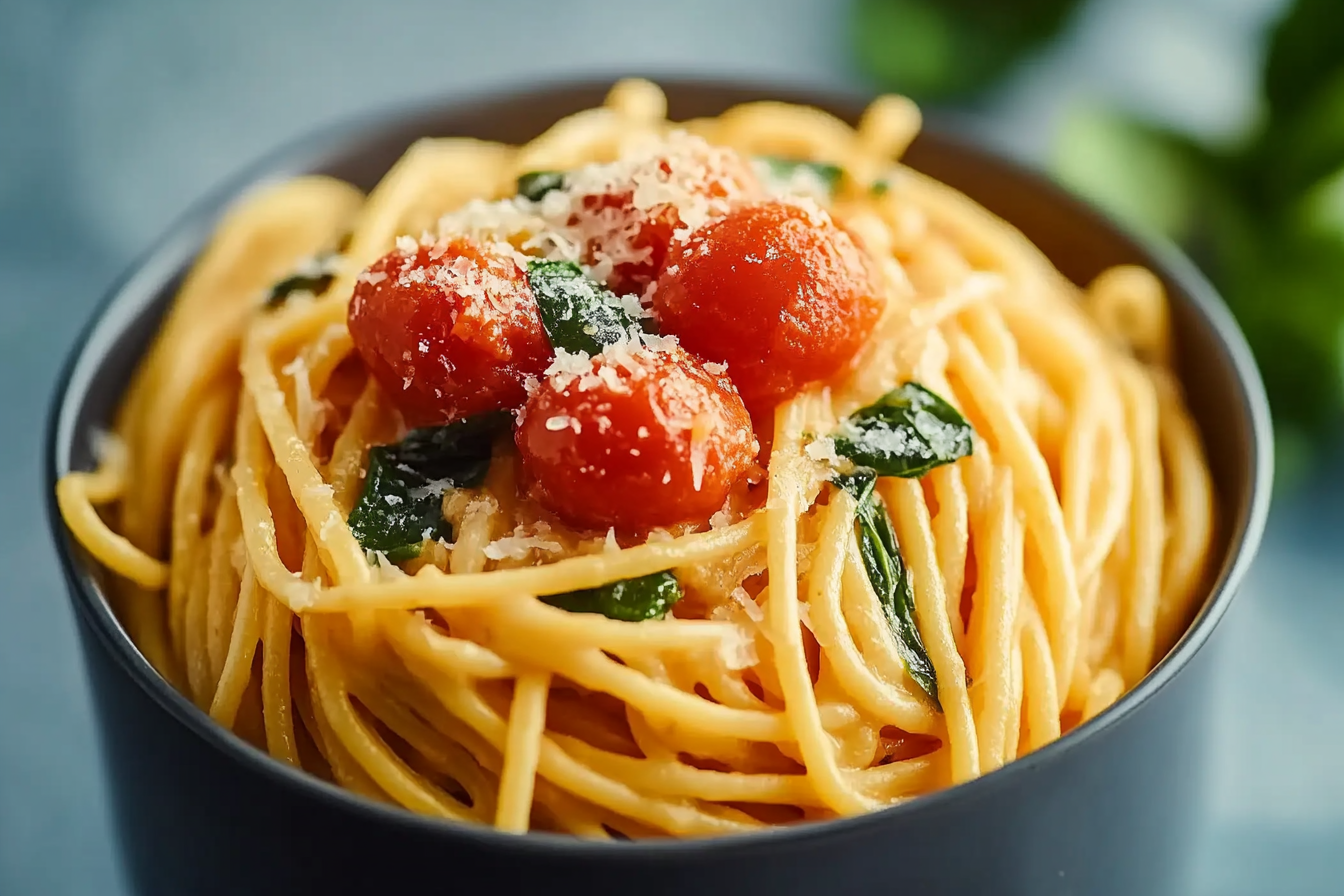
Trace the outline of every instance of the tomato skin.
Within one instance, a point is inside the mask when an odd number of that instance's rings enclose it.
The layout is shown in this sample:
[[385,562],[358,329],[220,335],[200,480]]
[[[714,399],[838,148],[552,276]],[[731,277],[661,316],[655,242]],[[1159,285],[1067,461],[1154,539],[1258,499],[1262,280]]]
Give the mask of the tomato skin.
[[463,237],[430,245],[401,246],[374,263],[357,279],[348,311],[348,326],[357,352],[412,427],[434,425],[489,411],[520,406],[526,398],[524,378],[542,373],[553,355],[523,269],[504,251]]
[[[711,146],[702,140],[682,135],[669,139],[667,151],[645,159],[628,172],[593,191],[580,190],[576,210],[569,223],[585,234],[585,262],[591,265],[611,261],[611,273],[605,284],[619,294],[640,294],[656,279],[679,232],[687,236],[689,221],[698,226],[703,215],[715,216],[726,212],[733,202],[763,196],[762,188],[748,161],[731,149]],[[662,202],[655,198],[665,193],[674,198]]]
[[807,384],[833,376],[851,360],[881,315],[885,302],[874,284],[869,261],[848,233],[818,208],[803,203],[775,200],[742,205],[705,225],[683,243],[673,246],[652,298],[662,332],[677,335],[686,349],[705,359],[728,364],[729,375],[753,412],[766,410]]
[[757,446],[745,406],[726,377],[711,375],[701,364],[680,348],[657,352],[641,348],[613,357],[611,352],[592,359],[588,374],[556,373],[541,381],[526,403],[515,436],[533,498],[569,524],[584,528],[644,531],[677,523],[704,521],[722,507],[733,484],[753,467]]

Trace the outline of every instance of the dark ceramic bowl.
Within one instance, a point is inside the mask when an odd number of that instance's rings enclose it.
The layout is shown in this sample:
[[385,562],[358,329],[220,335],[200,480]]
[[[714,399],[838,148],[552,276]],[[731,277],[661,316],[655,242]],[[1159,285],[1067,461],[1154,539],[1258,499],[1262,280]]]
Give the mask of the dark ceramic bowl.
[[[1208,702],[1216,665],[1209,644],[1256,550],[1269,500],[1271,478],[1270,427],[1262,385],[1241,334],[1213,290],[1183,256],[1139,242],[1045,180],[975,146],[935,131],[920,136],[906,158],[915,167],[956,187],[1021,228],[1070,278],[1083,284],[1110,264],[1140,263],[1160,273],[1172,298],[1179,373],[1209,451],[1221,516],[1213,582],[1197,619],[1176,648],[1140,685],[1103,714],[1060,740],[990,775],[899,807],[862,817],[706,841],[596,844],[548,835],[515,836],[433,820],[377,805],[272,760],[220,728],[158,677],[127,637],[100,591],[94,563],[72,542],[51,501],[51,523],[77,617],[126,866],[139,893],[181,896],[212,894],[547,892],[644,896],[659,893],[816,893],[1108,894],[1146,896],[1179,891],[1201,813]],[[107,422],[169,299],[230,198],[254,180],[322,171],[370,188],[414,138],[425,135],[469,135],[519,143],[565,114],[600,103],[608,82],[561,85],[396,112],[307,139],[268,160],[186,216],[114,289],[75,350],[55,399],[47,449],[47,493],[62,472],[90,467],[90,430]],[[814,103],[853,121],[863,100],[764,87],[681,81],[665,84],[675,119],[714,114],[737,102],[768,97]]]

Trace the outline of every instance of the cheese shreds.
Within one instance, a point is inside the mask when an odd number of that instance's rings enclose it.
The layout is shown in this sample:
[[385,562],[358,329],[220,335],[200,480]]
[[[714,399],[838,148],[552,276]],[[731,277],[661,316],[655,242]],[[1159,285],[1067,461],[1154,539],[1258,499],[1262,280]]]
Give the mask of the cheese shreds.
[[726,374],[728,369],[728,365],[723,363],[711,362],[705,362],[702,366],[709,374],[716,376],[722,376]]
[[328,514],[319,530],[319,538],[324,541],[330,538],[339,528],[344,522],[336,511],[332,510]]
[[315,441],[323,427],[328,406],[326,402],[314,401],[308,367],[300,354],[282,368],[281,372],[291,377],[294,385],[296,427],[301,437],[310,444]]
[[391,561],[382,550],[365,550],[366,558],[370,565],[375,571],[377,580],[388,581],[404,578],[405,574]]
[[533,551],[542,551],[548,553],[560,553],[563,549],[563,545],[550,536],[550,526],[543,522],[538,522],[531,527],[532,533],[528,533],[528,527],[520,525],[515,528],[512,534],[493,541],[485,547],[484,553],[487,558],[498,561],[507,558],[518,560],[526,559]]
[[[683,240],[710,219],[726,213],[743,192],[737,173],[750,170],[733,149],[715,146],[682,130],[661,137],[653,136],[634,141],[619,161],[588,165],[567,172],[563,188],[550,190],[534,202],[521,195],[495,200],[475,199],[437,221],[437,236],[441,240],[463,235],[498,243],[524,267],[530,259],[564,260],[582,264],[586,273],[599,282],[608,283],[617,267],[643,265],[652,258],[653,246],[644,236],[644,229],[653,221],[670,223],[674,240]],[[653,288],[650,282],[643,295],[619,296],[621,307],[635,320],[652,316],[649,306]],[[409,237],[398,237],[397,248],[410,254],[418,245]]]
[[781,170],[767,159],[757,158],[752,160],[753,169],[767,192],[777,197],[803,197],[817,202],[828,203],[832,197],[832,187],[812,165],[802,164],[789,166],[787,176],[781,176]]
[[830,436],[817,438],[808,444],[804,450],[805,454],[814,461],[836,467],[841,466],[842,460],[836,451],[834,441]]

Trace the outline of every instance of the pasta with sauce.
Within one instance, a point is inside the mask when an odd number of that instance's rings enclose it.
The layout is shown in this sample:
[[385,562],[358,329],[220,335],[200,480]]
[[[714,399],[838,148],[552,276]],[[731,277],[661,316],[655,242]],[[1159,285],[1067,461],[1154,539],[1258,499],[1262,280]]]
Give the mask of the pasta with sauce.
[[565,118],[526,146],[440,138],[416,142],[368,195],[332,178],[308,176],[254,190],[228,212],[182,286],[129,389],[93,472],[71,472],[57,484],[60,509],[75,538],[111,573],[105,586],[130,635],[153,666],[214,719],[276,758],[376,800],[459,821],[598,837],[703,836],[867,812],[974,778],[1047,744],[1109,706],[1159,661],[1195,612],[1212,532],[1214,495],[1199,438],[1170,370],[1167,304],[1159,280],[1142,268],[1114,268],[1080,290],[1022,236],[969,199],[896,161],[919,129],[918,110],[896,96],[877,99],[854,128],[813,108],[747,103],[714,118],[671,123],[656,85],[624,80],[600,107]]

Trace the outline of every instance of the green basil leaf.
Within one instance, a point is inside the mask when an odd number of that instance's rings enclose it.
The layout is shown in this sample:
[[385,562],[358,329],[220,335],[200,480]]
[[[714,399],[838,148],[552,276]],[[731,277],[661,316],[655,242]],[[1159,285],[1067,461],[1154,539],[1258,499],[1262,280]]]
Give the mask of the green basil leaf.
[[902,93],[924,103],[968,99],[1010,73],[1018,63],[1057,35],[1080,0],[948,0],[857,0],[851,7],[852,52],[859,68],[885,90]]
[[315,296],[319,295],[329,288],[334,279],[334,273],[330,271],[330,263],[340,256],[336,253],[325,253],[315,257],[298,271],[272,285],[265,301],[265,307],[276,308],[281,306],[296,292],[308,292]]
[[585,276],[577,263],[556,261],[534,261],[529,264],[528,276],[529,284],[538,304],[544,328],[553,348],[593,355],[601,352],[605,347],[621,340],[634,327],[634,322],[616,300],[613,294]]
[[565,184],[565,176],[563,172],[555,171],[535,171],[523,174],[517,180],[517,192],[525,198],[534,202],[538,201],[548,193],[554,190],[563,189]]
[[939,396],[915,382],[908,382],[842,421],[834,437],[836,453],[883,476],[916,478],[941,465],[953,462],[972,453],[972,428],[954,408]]
[[871,185],[869,192],[872,197],[882,197],[890,190],[890,182],[886,178],[882,178],[874,181]]
[[917,625],[912,584],[900,553],[893,525],[885,506],[875,492],[877,474],[871,470],[861,470],[855,473],[835,476],[833,484],[849,493],[857,501],[856,530],[861,560],[894,636],[897,649],[911,678],[930,698],[940,712],[936,672],[929,658]]
[[1296,0],[1285,5],[1283,16],[1271,27],[1265,61],[1263,87],[1269,113],[1274,125],[1303,113],[1325,81],[1344,70],[1344,58],[1339,51],[1344,38],[1344,6],[1336,0]]
[[445,426],[413,430],[399,443],[371,447],[363,491],[347,522],[363,549],[383,552],[392,562],[401,562],[418,556],[425,541],[452,535],[442,515],[442,497],[446,489],[479,487],[488,471],[495,437],[508,430],[512,417],[505,411],[460,420]]
[[617,620],[635,622],[662,618],[683,595],[677,579],[669,572],[664,571],[640,577],[618,581],[601,587],[541,597],[541,601],[571,612],[596,613]]
[[828,196],[834,196],[844,175],[841,167],[832,163],[792,159],[774,156],[761,156],[756,159],[764,168],[769,179],[786,184],[790,183],[801,171],[808,173],[819,181]]

